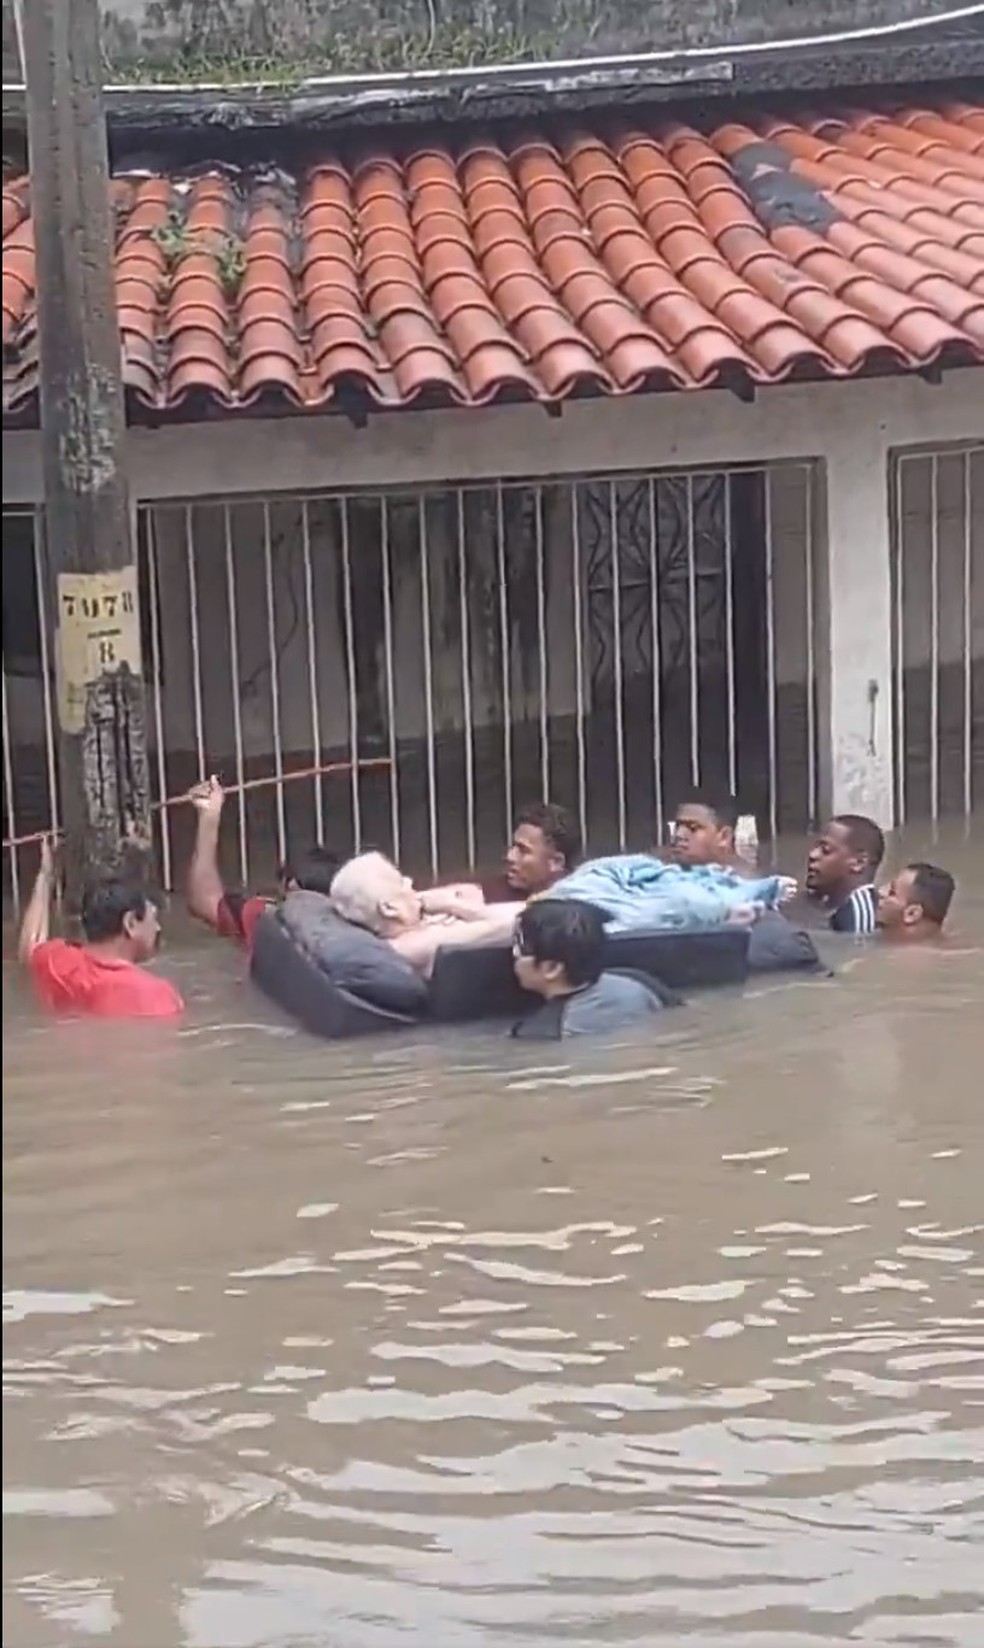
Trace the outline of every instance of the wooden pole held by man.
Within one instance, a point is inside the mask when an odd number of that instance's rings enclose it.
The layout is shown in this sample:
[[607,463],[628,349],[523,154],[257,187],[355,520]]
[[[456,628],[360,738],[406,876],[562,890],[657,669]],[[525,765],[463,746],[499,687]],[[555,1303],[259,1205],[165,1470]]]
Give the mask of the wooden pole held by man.
[[56,618],[56,665],[61,803],[66,839],[65,869],[69,902],[76,902],[84,879],[118,869],[134,843],[149,843],[149,788],[138,588],[125,461],[125,421],[114,275],[114,216],[109,191],[98,0],[30,0],[23,19],[32,209],[35,231],[46,554]]

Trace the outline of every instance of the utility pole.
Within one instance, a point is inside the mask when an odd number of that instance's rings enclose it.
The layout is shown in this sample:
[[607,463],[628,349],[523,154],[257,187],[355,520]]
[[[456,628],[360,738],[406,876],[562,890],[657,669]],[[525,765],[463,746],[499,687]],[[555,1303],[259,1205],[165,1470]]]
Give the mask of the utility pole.
[[65,871],[69,904],[76,905],[85,879],[117,870],[128,856],[127,843],[149,843],[149,784],[137,574],[125,462],[125,418],[113,264],[115,237],[109,191],[98,0],[28,0],[23,31],[32,209],[35,232],[46,557],[56,618],[56,665],[61,803],[66,837]]

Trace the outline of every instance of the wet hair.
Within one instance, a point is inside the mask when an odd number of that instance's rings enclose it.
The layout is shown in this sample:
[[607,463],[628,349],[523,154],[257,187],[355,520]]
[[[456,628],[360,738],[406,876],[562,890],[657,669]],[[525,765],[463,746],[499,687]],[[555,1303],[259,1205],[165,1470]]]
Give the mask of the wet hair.
[[385,930],[385,921],[382,913],[379,892],[380,879],[400,878],[399,869],[383,855],[375,851],[367,851],[344,862],[333,877],[331,884],[331,898],[333,910],[343,920],[379,935]]
[[913,876],[912,899],[921,905],[926,919],[941,927],[946,920],[955,891],[955,882],[953,876],[942,868],[927,862],[917,861],[906,866],[906,870]]
[[160,908],[160,899],[134,880],[121,877],[112,877],[92,884],[84,891],[81,908],[81,927],[86,940],[91,943],[99,943],[123,936],[125,929],[125,918],[130,915],[142,921],[150,907]]
[[602,915],[594,906],[577,900],[537,899],[526,906],[517,919],[518,953],[539,963],[554,963],[562,966],[568,983],[576,988],[595,983],[603,971],[605,948],[605,933]]
[[682,807],[701,807],[711,815],[719,828],[726,828],[734,831],[737,825],[739,813],[739,806],[736,798],[722,791],[717,791],[707,787],[691,789],[679,800],[677,811]]
[[516,816],[515,827],[527,825],[538,829],[555,852],[563,859],[566,869],[572,869],[580,856],[582,848],[580,831],[572,813],[562,806],[552,803],[536,803],[525,808]]
[[841,827],[846,833],[848,845],[852,853],[865,859],[872,872],[876,872],[884,857],[885,851],[885,839],[881,828],[872,820],[864,815],[848,814],[841,814],[834,817],[830,822]]
[[295,859],[289,859],[280,867],[279,876],[282,884],[295,883],[299,888],[329,896],[333,879],[344,861],[340,854],[324,846],[316,845]]

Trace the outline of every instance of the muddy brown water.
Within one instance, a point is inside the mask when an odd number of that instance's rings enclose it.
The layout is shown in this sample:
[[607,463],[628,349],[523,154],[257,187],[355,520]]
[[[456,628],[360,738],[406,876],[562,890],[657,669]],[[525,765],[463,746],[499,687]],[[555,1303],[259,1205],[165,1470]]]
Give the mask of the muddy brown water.
[[7,975],[4,990],[4,1644],[24,1648],[594,1648],[598,1645],[794,1648],[849,1644],[974,1648],[984,1642],[984,1083],[984,834],[933,849],[962,879],[956,932],[943,954],[844,946],[835,981],[783,984],[698,1001],[651,1034],[614,1045],[534,1050],[486,1030],[326,1048],[282,1027],[244,985],[232,950],[179,932],[162,963],[189,993],[190,1020],[181,1032],[42,1023]]

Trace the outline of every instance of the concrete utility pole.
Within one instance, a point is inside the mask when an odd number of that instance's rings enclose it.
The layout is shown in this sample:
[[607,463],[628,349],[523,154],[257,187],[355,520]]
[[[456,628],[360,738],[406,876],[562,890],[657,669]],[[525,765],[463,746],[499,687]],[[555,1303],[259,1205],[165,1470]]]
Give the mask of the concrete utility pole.
[[109,194],[98,0],[29,0],[23,18],[32,208],[35,231],[46,552],[56,615],[56,662],[61,800],[66,836],[66,880],[70,905],[76,903],[84,880],[117,869],[127,855],[126,841],[149,842],[149,789],[138,589],[124,452],[125,428],[120,345],[113,270],[114,226]]

